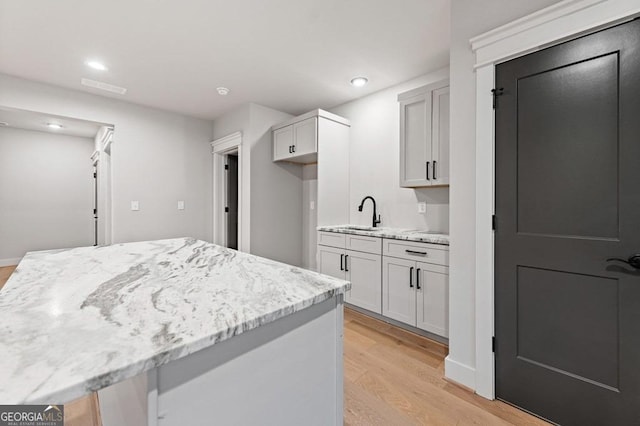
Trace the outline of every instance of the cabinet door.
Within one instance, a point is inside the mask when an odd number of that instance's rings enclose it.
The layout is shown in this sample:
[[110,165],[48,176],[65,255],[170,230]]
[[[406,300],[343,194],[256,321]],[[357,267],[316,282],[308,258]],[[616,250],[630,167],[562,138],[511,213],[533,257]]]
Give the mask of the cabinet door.
[[294,156],[298,156],[310,154],[317,152],[317,117],[313,117],[308,119],[298,122],[293,125],[294,139]]
[[344,259],[345,251],[342,249],[324,246],[317,246],[318,256],[318,272],[341,279],[346,279],[346,273],[344,269]]
[[432,117],[431,106],[431,91],[400,102],[400,186],[407,187],[430,186],[432,181],[428,180],[431,176],[431,156],[432,152],[431,143],[431,121]]
[[289,125],[273,132],[273,149],[274,161],[286,159],[292,156],[291,149],[294,144],[294,130],[293,125]]
[[416,264],[417,270],[417,275],[419,280],[416,284],[417,306],[417,327],[443,337],[448,337],[448,267],[419,262]]
[[433,124],[432,139],[432,185],[449,185],[449,117],[449,86],[432,91],[433,109],[432,120]]
[[379,254],[372,254],[346,250],[345,268],[347,271],[347,280],[351,281],[352,287],[350,293],[348,302],[352,304],[379,314],[382,313],[381,301],[382,295],[381,279],[382,265],[382,256]]
[[416,262],[402,259],[387,257],[383,257],[382,296],[382,315],[405,323],[414,326],[416,325],[416,303],[415,274]]

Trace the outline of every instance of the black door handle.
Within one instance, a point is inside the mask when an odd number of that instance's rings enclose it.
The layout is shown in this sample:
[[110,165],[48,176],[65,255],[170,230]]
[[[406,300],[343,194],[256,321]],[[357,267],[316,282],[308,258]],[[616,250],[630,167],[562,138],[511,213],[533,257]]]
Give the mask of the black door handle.
[[429,166],[430,162],[428,160],[426,163],[426,179],[429,180],[430,180],[429,175]]
[[410,254],[421,255],[426,256],[428,254],[425,252],[417,251],[406,249],[405,248],[405,252]]
[[627,264],[632,267],[636,269],[640,269],[640,254],[635,254],[630,257],[626,260],[619,258],[611,258],[607,259],[607,262],[615,261]]
[[414,267],[410,267],[410,288],[411,288],[415,287],[413,285],[413,273]]
[[289,153],[292,153],[292,146],[291,145],[287,148],[289,148]]
[[420,282],[420,273],[421,269],[419,267],[416,272],[416,287],[419,291],[421,289]]
[[344,270],[343,263],[344,258],[344,254],[341,254],[340,266],[340,270],[342,271]]
[[292,153],[295,153],[296,151],[296,146],[294,145],[292,145]]
[[436,173],[436,164],[437,164],[436,160],[433,160],[433,169],[432,173],[434,181],[435,180],[437,180]]
[[345,255],[344,262],[344,269],[347,273],[349,271],[348,266],[348,259],[349,255]]

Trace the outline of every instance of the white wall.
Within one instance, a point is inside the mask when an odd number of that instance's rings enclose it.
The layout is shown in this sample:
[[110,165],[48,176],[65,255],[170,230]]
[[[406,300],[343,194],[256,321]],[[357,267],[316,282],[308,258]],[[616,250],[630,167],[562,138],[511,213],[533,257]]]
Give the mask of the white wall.
[[470,38],[557,2],[556,0],[452,0],[451,49],[450,59],[451,113],[451,167],[450,190],[451,204],[450,227],[450,294],[449,353],[444,373],[450,378],[475,389],[475,196],[475,75],[473,70],[474,58],[469,42]]
[[[0,105],[112,124],[115,128],[112,150],[113,229],[114,242],[118,242],[188,236],[210,240],[212,233],[211,204],[211,149],[209,144],[212,126],[211,122],[82,92],[65,89],[0,74]],[[140,201],[140,211],[130,211],[130,203],[133,199]],[[185,200],[186,210],[177,210],[177,200]]]
[[[381,226],[434,230],[447,233],[449,229],[449,188],[414,189],[399,187],[399,105],[397,101],[397,94],[449,77],[449,69],[445,68],[396,86],[391,87],[351,102],[332,108],[331,112],[351,120],[350,143],[350,220],[351,224],[372,225],[372,206],[368,201],[362,213],[357,208],[363,198],[369,194],[376,199],[378,211],[382,219]],[[427,202],[427,214],[422,214],[417,212],[417,203],[422,201]]]
[[238,131],[242,132],[243,158],[240,159],[243,169],[243,188],[249,188],[250,200],[245,200],[244,212],[249,213],[240,220],[250,220],[249,232],[250,236],[249,253],[294,265],[302,265],[302,169],[300,165],[273,162],[271,127],[291,117],[291,115],[252,103],[240,107],[214,120],[213,127],[213,140],[218,139]]
[[0,265],[14,264],[29,251],[94,245],[94,222],[92,210],[94,206],[93,169],[91,157],[95,145],[93,139],[6,127],[0,129]]

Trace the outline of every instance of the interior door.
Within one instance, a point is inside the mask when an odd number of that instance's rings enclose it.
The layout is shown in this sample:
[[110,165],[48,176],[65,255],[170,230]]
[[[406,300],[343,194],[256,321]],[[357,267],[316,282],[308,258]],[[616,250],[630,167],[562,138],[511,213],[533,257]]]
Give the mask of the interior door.
[[607,258],[627,259],[640,251],[640,21],[636,20],[564,43],[496,66],[496,87],[505,89],[497,100],[496,119],[496,339],[496,396],[562,425],[628,425],[640,423],[640,261],[631,265]]
[[226,218],[227,240],[227,247],[237,250],[238,248],[238,181],[238,158],[237,154],[230,154],[226,156],[227,165],[226,170],[226,196],[227,200],[226,205]]
[[382,315],[413,326],[416,326],[416,305],[415,276],[416,262],[403,259],[383,256],[383,265],[382,286],[383,290],[382,297]]
[[381,297],[382,293],[381,282],[382,271],[381,258],[380,254],[372,254],[348,250],[346,251],[345,268],[347,271],[347,279],[352,285],[349,303],[371,311],[380,314],[382,313],[382,306]]

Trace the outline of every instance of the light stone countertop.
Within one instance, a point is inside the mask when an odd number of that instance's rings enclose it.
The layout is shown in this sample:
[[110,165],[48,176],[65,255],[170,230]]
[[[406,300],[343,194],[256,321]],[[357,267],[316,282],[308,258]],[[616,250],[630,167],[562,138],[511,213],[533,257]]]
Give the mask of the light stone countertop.
[[362,226],[363,229],[353,229],[357,225],[336,225],[334,226],[321,226],[317,227],[317,231],[332,232],[367,236],[401,240],[427,243],[445,245],[449,246],[449,234],[435,233],[429,231],[412,229],[403,229],[384,227],[377,227],[375,228]]
[[64,403],[144,372],[344,293],[351,286],[348,282],[190,238],[174,239],[28,253],[0,293],[0,404],[39,403]]

